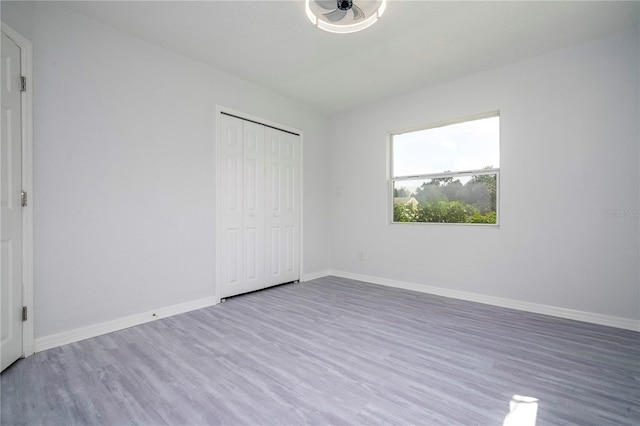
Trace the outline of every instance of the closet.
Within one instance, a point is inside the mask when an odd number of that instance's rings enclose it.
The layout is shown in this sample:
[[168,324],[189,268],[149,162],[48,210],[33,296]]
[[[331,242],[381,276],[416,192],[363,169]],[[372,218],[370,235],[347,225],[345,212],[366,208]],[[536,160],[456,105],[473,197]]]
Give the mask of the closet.
[[220,128],[218,142],[217,222],[217,269],[219,297],[223,298],[283,283],[299,280],[300,268],[300,162],[301,158],[300,135],[233,116],[222,112],[220,116]]

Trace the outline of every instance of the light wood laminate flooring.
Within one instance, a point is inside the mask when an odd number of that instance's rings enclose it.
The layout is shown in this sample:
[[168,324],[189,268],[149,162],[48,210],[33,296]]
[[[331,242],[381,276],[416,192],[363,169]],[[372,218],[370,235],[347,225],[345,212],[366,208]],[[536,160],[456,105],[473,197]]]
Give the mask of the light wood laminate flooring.
[[214,306],[38,353],[9,367],[1,376],[1,425],[300,425],[305,424],[330,425],[503,425],[514,395],[537,398],[537,424],[620,425],[640,424],[640,333],[330,277],[301,284],[290,284],[234,298]]

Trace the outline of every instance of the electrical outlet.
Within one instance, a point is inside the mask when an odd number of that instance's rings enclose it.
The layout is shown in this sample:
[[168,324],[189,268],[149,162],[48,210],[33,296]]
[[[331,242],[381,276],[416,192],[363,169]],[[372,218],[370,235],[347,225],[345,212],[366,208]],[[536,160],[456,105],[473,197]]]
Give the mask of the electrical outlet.
[[358,257],[359,261],[364,261],[364,253],[362,252],[358,252]]

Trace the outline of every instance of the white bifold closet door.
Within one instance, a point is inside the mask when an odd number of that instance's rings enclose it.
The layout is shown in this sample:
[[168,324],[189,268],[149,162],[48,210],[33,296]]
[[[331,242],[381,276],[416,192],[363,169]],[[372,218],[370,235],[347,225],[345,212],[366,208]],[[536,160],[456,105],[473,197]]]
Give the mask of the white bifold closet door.
[[300,145],[299,136],[221,113],[221,137],[219,142],[218,223],[218,270],[220,298],[227,297],[299,279],[300,239]]

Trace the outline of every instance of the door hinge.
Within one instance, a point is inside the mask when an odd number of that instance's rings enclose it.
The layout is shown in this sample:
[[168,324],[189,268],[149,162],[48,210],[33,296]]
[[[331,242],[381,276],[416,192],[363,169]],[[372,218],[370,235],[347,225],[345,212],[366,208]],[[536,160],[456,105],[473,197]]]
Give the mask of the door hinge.
[[23,306],[22,309],[22,322],[27,321],[28,317],[27,306]]
[[22,191],[21,194],[21,203],[22,207],[26,207],[27,205],[27,193],[24,191]]
[[26,91],[26,78],[27,77],[21,76],[21,87],[20,91],[22,92]]

